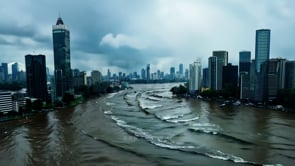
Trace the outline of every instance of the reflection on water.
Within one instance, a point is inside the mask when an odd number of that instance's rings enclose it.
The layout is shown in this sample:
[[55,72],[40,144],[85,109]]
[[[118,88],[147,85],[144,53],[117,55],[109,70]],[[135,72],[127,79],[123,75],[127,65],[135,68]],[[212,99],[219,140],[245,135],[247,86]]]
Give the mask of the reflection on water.
[[175,84],[155,84],[151,85],[134,85],[134,89],[124,91],[88,101],[75,107],[60,111],[56,111],[45,114],[39,114],[31,118],[29,122],[25,123],[17,121],[0,123],[0,165],[216,165],[273,164],[292,165],[295,159],[295,139],[294,135],[295,119],[293,113],[279,112],[249,107],[232,107],[220,108],[218,102],[187,99],[173,99],[169,89]]

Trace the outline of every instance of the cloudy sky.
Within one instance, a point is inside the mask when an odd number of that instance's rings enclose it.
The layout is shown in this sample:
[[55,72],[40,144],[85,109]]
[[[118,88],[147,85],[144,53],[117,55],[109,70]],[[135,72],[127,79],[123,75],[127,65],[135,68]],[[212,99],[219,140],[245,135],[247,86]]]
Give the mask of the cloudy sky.
[[238,53],[242,50],[248,50],[252,52],[252,58],[254,58],[255,44],[255,30],[260,29],[271,29],[271,58],[284,57],[290,60],[295,60],[295,0],[289,0],[82,0],[11,0],[1,2],[0,9],[0,62],[19,62],[24,64],[24,54],[45,54],[48,68],[53,71],[52,26],[60,15],[71,32],[71,67],[86,71],[99,70],[106,74],[108,67],[113,72],[122,71],[126,72],[139,71],[147,64],[151,64],[151,71],[159,69],[167,72],[171,65],[177,67],[179,63],[183,63],[186,69],[196,58],[201,58],[203,67],[208,65],[208,57],[212,55],[212,50],[227,50],[229,54],[229,61],[234,64],[238,64]]

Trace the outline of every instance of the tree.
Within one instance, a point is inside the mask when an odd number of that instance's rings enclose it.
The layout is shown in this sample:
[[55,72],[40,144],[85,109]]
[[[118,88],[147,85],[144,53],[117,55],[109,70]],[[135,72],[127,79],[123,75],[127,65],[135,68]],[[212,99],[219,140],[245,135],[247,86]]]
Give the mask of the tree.
[[62,99],[63,102],[67,105],[69,105],[73,100],[74,102],[74,95],[67,92],[68,93],[65,93]]

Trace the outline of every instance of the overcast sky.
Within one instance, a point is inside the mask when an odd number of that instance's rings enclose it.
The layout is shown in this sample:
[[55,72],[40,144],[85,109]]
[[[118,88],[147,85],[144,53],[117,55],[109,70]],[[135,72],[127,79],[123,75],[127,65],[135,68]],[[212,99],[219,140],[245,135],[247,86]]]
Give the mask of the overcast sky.
[[252,52],[252,58],[254,58],[255,44],[255,30],[260,29],[271,29],[271,58],[282,57],[295,61],[295,0],[289,0],[82,0],[11,0],[1,2],[0,9],[0,62],[19,62],[24,64],[24,55],[29,54],[45,54],[47,65],[52,72],[53,68],[52,26],[60,15],[70,30],[71,36],[71,67],[86,71],[99,70],[105,75],[109,67],[112,72],[123,71],[128,73],[135,71],[139,72],[147,64],[151,64],[151,71],[158,69],[168,72],[170,66],[178,67],[178,63],[183,63],[186,67],[198,58],[202,58],[202,67],[208,67],[208,57],[212,55],[212,50],[227,50],[229,54],[229,61],[238,65],[238,53],[242,50],[248,50]]

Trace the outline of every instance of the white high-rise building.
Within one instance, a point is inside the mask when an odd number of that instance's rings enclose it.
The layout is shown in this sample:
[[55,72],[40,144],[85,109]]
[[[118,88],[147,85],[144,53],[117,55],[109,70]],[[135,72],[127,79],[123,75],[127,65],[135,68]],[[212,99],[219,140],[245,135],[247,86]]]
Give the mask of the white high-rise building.
[[189,69],[190,73],[189,71],[189,90],[191,93],[200,92],[201,84],[201,69],[202,71],[201,61],[202,60],[198,59],[192,64],[190,64]]

